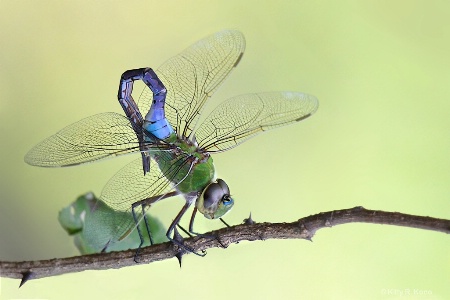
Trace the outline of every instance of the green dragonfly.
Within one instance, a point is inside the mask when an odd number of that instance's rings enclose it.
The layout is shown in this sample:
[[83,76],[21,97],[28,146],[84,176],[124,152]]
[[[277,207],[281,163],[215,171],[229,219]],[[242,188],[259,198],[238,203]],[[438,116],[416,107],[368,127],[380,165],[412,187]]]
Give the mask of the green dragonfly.
[[[58,221],[68,234],[74,238],[74,243],[81,254],[89,254],[101,252],[101,245],[98,244],[97,239],[102,240],[102,236],[115,234],[115,228],[111,228],[104,221],[105,217],[122,220],[128,219],[134,223],[131,212],[118,211],[114,210],[101,200],[96,198],[93,193],[87,193],[78,197],[74,202],[60,210],[58,217]],[[126,238],[114,243],[104,251],[117,251],[137,248],[141,241],[139,236],[137,230],[133,230]],[[146,218],[148,224],[152,230],[152,239],[155,244],[166,242],[166,230],[162,223],[156,218],[147,213]],[[87,231],[90,233],[89,240],[86,237],[86,230],[85,225],[87,222],[91,226],[95,225],[96,231]],[[144,235],[144,246],[150,243],[148,236]],[[141,230],[145,230],[144,221],[139,224]],[[92,235],[96,233],[99,235],[95,240]]]
[[[72,166],[105,158],[138,152],[142,155],[124,167],[106,184],[99,199],[116,211],[131,211],[133,218],[112,218],[105,214],[102,220],[109,228],[114,228],[114,233],[101,235],[102,225],[85,223],[85,234],[87,241],[91,237],[90,244],[98,244],[98,250],[104,250],[128,236],[136,228],[142,240],[135,257],[144,241],[139,224],[143,219],[151,240],[145,212],[153,203],[180,194],[187,200],[168,228],[167,238],[187,251],[194,252],[172,237],[176,226],[189,207],[195,203],[188,229],[194,235],[193,224],[198,210],[208,219],[218,219],[227,213],[234,204],[228,185],[221,179],[216,178],[211,154],[226,151],[235,147],[254,136],[271,129],[300,121],[312,115],[318,109],[318,101],[314,96],[298,92],[267,92],[241,95],[228,99],[218,106],[198,125],[205,103],[240,61],[245,49],[245,38],[241,32],[234,30],[224,30],[202,39],[167,61],[155,71],[145,68],[126,71],[120,79],[118,99],[126,115],[114,113],[101,113],[81,120],[63,129],[34,147],[24,158],[27,163],[35,166],[50,167]],[[147,85],[136,104],[132,96],[133,82],[140,79]],[[144,118],[141,112],[147,112]]]

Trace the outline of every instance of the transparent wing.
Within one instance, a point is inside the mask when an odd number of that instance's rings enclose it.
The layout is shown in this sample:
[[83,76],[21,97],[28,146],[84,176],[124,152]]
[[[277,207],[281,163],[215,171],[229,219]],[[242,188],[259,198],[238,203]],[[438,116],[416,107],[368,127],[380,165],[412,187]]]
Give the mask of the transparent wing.
[[300,121],[312,115],[318,109],[318,101],[314,96],[297,92],[270,92],[263,93],[240,95],[227,100],[217,107],[198,128],[195,133],[196,138],[200,148],[206,149],[210,152],[219,152],[227,150],[238,145],[261,132]]
[[[205,102],[224,80],[233,68],[237,65],[241,58],[245,49],[245,40],[242,32],[231,30],[225,30],[207,37],[197,42],[176,56],[165,62],[156,72],[159,77],[167,89],[165,112],[167,118],[178,134],[178,135],[188,137],[194,128]],[[138,102],[139,107],[143,115],[149,110],[152,99],[152,93],[147,87],[142,93]]]
[[139,145],[135,134],[128,119],[122,115],[115,113],[102,113],[88,117],[70,125],[33,147],[25,156],[25,162],[31,165],[45,167],[55,167],[75,165],[100,159],[110,156],[115,156],[127,153],[139,151]]
[[150,172],[143,176],[142,167],[142,160],[138,158],[125,166],[111,178],[103,189],[100,198],[112,208],[117,211],[128,211],[133,203],[157,195],[164,195],[171,187],[170,182],[156,165],[153,159],[151,164]]
[[[166,151],[159,153],[157,158],[161,167],[155,166],[156,162],[152,160],[153,164],[147,174],[143,176],[141,157],[128,164],[112,177],[103,189],[100,199],[115,211],[128,213],[123,216],[129,216],[131,212],[133,203],[146,199],[155,199],[162,197],[175,189],[172,182],[177,182],[183,180],[190,171],[190,164],[186,155],[181,155],[174,159],[174,155]],[[104,246],[107,243],[113,243],[122,239],[128,235],[134,229],[136,224],[132,218],[111,218],[109,214],[95,215],[97,222],[100,220],[107,228],[114,228],[114,232],[110,232],[102,233],[97,231],[102,229],[97,226],[90,226],[86,225],[85,235],[88,241],[94,243],[89,239],[98,239],[100,235]],[[137,209],[138,214],[141,209]]]

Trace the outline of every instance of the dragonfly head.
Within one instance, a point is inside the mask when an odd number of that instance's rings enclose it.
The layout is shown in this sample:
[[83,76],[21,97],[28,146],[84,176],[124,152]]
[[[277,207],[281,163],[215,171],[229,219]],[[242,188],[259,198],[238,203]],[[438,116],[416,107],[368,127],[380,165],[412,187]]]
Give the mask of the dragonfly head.
[[196,206],[199,211],[208,219],[218,219],[224,215],[232,208],[234,204],[234,200],[230,197],[230,193],[228,185],[221,179],[217,179],[217,182],[212,182],[205,188],[200,196],[197,201]]

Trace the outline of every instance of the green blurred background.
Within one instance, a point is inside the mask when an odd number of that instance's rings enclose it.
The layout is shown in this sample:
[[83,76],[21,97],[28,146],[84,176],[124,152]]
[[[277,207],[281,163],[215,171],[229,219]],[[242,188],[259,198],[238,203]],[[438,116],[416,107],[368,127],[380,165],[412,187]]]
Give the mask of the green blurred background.
[[[225,220],[232,224],[240,223],[251,211],[255,221],[288,222],[319,212],[356,206],[450,219],[450,3],[445,1],[178,1],[22,1],[2,0],[0,24],[0,137],[2,142],[0,157],[0,260],[32,260],[77,255],[76,249],[57,221],[57,212],[82,193],[92,191],[98,195],[106,182],[130,157],[65,169],[42,169],[25,165],[22,157],[35,144],[67,125],[89,115],[107,111],[122,112],[116,98],[120,75],[125,70],[144,66],[155,67],[201,38],[225,28],[240,29],[247,38],[247,49],[239,66],[211,100],[216,103],[237,94],[260,91],[291,90],[310,93],[319,98],[320,107],[316,115],[301,123],[264,134],[228,152],[214,156],[219,176],[227,180],[237,204]],[[181,271],[176,259],[118,270],[85,272],[32,281],[18,291],[18,280],[0,279],[0,298],[83,299],[128,299],[169,297],[175,299],[394,299],[409,291],[408,299],[450,299],[450,240],[445,234],[414,229],[366,224],[352,224],[319,231],[312,243],[301,240],[275,240],[234,245],[225,250],[209,249],[207,257],[185,256]],[[184,202],[175,199],[156,206],[153,211],[167,225]],[[198,231],[206,231],[220,227],[218,223],[198,219]],[[432,295],[413,295],[415,289]]]

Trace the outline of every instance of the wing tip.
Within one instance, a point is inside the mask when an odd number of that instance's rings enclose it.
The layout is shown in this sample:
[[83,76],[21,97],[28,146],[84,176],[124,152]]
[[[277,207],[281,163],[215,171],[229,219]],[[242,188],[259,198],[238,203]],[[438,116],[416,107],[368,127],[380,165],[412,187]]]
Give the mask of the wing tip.
[[307,114],[296,119],[293,121],[297,122],[301,121],[311,116],[313,113],[308,113],[310,114]]
[[237,67],[237,66],[240,62],[244,54],[244,52],[240,52],[240,53],[233,66],[233,68]]

